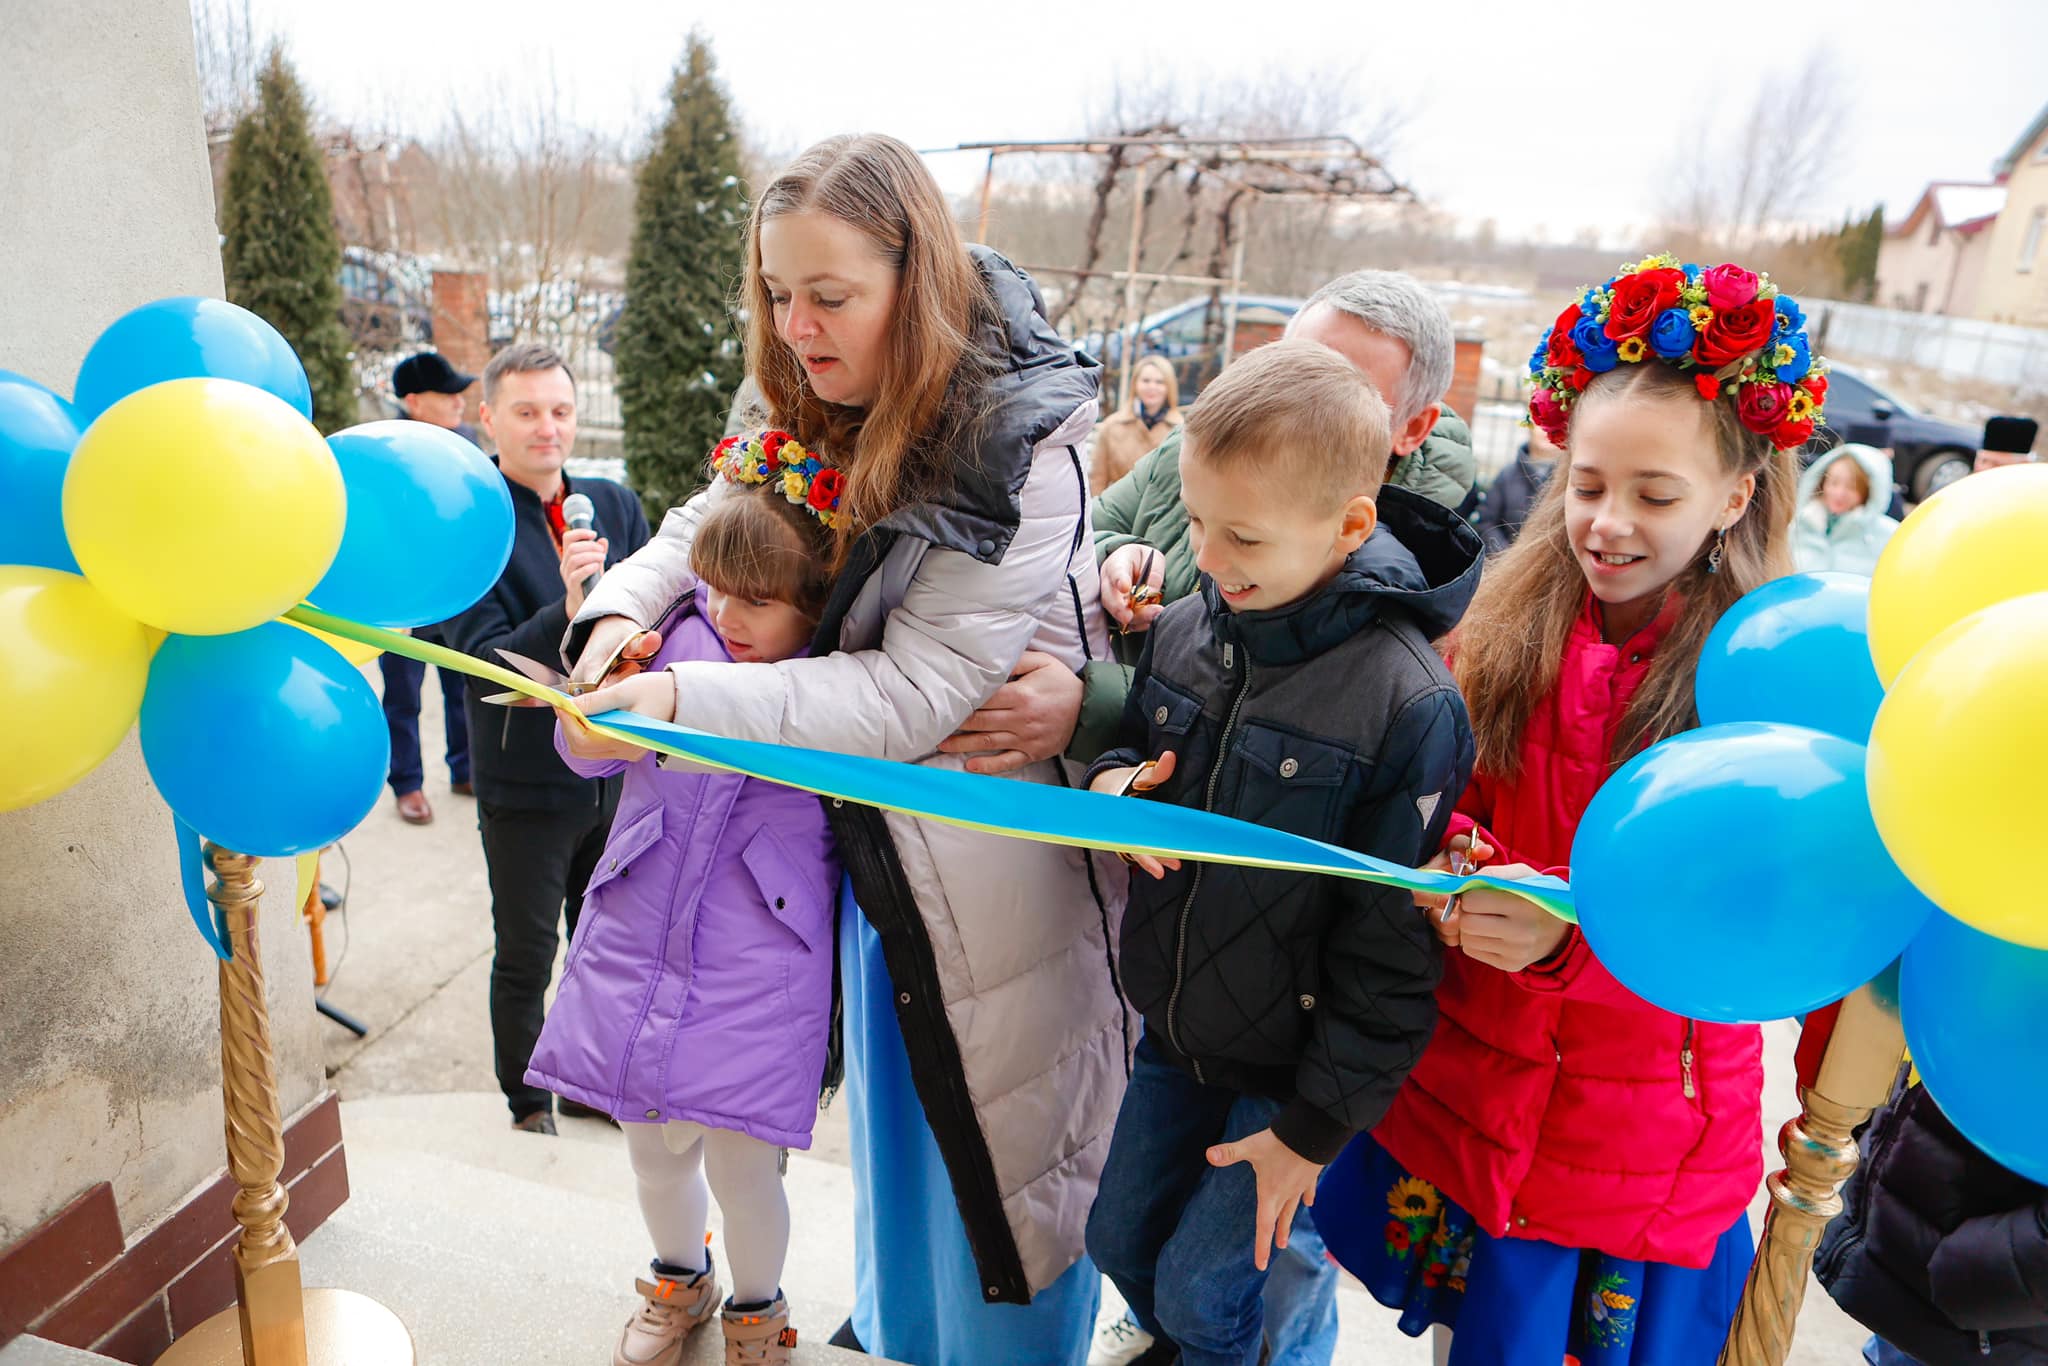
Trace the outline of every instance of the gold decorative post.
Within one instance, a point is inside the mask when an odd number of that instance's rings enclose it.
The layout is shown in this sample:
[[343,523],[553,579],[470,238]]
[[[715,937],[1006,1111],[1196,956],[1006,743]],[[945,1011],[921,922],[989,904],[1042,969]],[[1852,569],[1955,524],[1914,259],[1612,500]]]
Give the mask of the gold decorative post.
[[1839,1192],[1859,1161],[1852,1132],[1887,1098],[1905,1049],[1896,1005],[1881,1001],[1868,984],[1844,1000],[1813,1086],[1802,1092],[1803,1114],[1784,1125],[1779,1142],[1788,1166],[1767,1180],[1771,1203],[1743,1297],[1720,1356],[1721,1366],[1783,1366],[1789,1353],[1817,1247],[1826,1225],[1843,1207]]
[[256,859],[209,844],[206,857],[218,879],[207,893],[225,921],[230,956],[219,965],[225,1133],[229,1172],[240,1187],[232,1208],[243,1230],[234,1250],[237,1303],[176,1340],[157,1366],[305,1366],[342,1365],[410,1366],[415,1358],[409,1334],[389,1309],[346,1290],[302,1290],[296,1243],[283,1220],[290,1199],[279,1181],[283,1163],[283,1129],[257,927],[262,885],[254,875]]

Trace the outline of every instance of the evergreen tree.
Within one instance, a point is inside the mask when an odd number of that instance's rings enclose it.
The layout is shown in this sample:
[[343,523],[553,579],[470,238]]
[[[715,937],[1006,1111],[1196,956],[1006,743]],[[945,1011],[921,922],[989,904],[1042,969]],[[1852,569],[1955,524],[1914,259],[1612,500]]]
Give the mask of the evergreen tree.
[[722,434],[730,400],[744,373],[743,348],[728,307],[741,279],[747,200],[741,177],[740,146],[727,95],[717,80],[710,44],[695,31],[670,81],[670,110],[637,174],[636,220],[627,272],[627,295],[615,355],[629,479],[640,493],[652,522],[702,485],[707,454]]
[[1867,302],[1876,295],[1878,261],[1884,234],[1883,207],[1879,203],[1860,224],[1851,224],[1845,228],[1841,248],[1841,261],[1845,300]]
[[355,423],[358,411],[349,337],[341,322],[340,249],[323,153],[313,136],[307,98],[281,48],[274,44],[259,78],[256,105],[237,125],[230,146],[222,211],[223,260],[227,298],[270,322],[296,351],[310,379],[316,424],[326,433]]

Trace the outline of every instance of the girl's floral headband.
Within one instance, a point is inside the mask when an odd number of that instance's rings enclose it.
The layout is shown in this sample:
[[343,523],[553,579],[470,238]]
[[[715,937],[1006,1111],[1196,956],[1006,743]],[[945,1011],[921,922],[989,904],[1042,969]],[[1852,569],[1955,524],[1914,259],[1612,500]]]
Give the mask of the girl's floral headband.
[[712,454],[712,465],[726,480],[743,485],[775,484],[789,502],[805,508],[827,528],[835,527],[846,480],[842,470],[829,466],[784,431],[769,429],[741,436],[729,436],[718,443]]
[[1528,362],[1534,387],[1529,404],[1530,420],[1562,447],[1570,410],[1593,377],[1620,364],[1660,360],[1692,375],[1699,396],[1710,401],[1732,396],[1741,424],[1785,450],[1803,445],[1824,418],[1827,362],[1811,355],[1800,307],[1764,276],[1727,263],[1705,269],[1662,253],[1626,266],[1604,286],[1590,287],[1561,313]]

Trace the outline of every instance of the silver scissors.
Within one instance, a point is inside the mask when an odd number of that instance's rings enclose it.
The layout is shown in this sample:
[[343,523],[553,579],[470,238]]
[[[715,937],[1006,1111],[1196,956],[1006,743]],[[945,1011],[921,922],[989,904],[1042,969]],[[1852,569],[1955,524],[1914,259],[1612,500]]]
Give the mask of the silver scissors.
[[[1463,848],[1454,848],[1450,854],[1450,869],[1454,876],[1463,877],[1477,870],[1480,865],[1470,857],[1470,844]],[[1440,923],[1446,923],[1461,903],[1463,893],[1459,892],[1448,898],[1439,918]]]
[[[507,662],[529,678],[573,697],[595,690],[600,684],[596,682],[575,682],[559,671],[515,652],[500,647],[496,652]],[[484,697],[483,702],[506,706],[538,708],[550,707],[551,703],[516,692],[505,692]]]

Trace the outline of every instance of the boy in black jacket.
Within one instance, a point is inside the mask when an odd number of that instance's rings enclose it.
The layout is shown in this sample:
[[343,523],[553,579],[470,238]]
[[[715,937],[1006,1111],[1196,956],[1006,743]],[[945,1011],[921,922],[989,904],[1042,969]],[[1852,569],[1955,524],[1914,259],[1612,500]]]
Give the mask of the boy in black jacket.
[[[1089,786],[1212,810],[1412,865],[1436,849],[1472,766],[1473,743],[1462,699],[1430,643],[1461,616],[1479,579],[1478,535],[1449,512],[1402,489],[1379,487],[1389,452],[1388,411],[1368,379],[1331,349],[1290,340],[1261,348],[1223,372],[1187,418],[1181,467],[1202,592],[1171,605],[1153,627],[1125,709],[1120,745],[1091,769]],[[1189,1366],[1239,1366],[1257,1356],[1269,1247],[1284,1244],[1322,1169],[1353,1135],[1379,1120],[1432,1034],[1441,957],[1434,935],[1405,892],[1349,880],[1219,865],[1184,868],[1141,858],[1121,936],[1123,982],[1147,1023],[1087,1231],[1088,1250],[1149,1332],[1171,1338]]]

